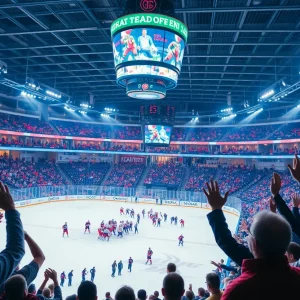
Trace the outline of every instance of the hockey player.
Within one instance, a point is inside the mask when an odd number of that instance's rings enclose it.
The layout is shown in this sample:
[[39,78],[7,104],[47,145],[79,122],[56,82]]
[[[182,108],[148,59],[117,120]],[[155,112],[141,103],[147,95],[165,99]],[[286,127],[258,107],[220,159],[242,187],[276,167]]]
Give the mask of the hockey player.
[[161,223],[161,218],[158,218],[157,223],[157,227],[160,227]]
[[117,266],[118,268],[118,276],[121,276],[121,272],[123,268],[123,264],[121,260],[120,261]]
[[152,258],[153,252],[149,246],[149,248],[147,252],[147,259],[146,263],[147,265],[150,260],[150,265],[152,265]]
[[85,224],[85,230],[84,232],[85,234],[87,230],[90,234],[90,225],[91,225],[90,221],[87,221]]
[[102,241],[103,237],[103,232],[101,228],[99,228],[98,231],[98,239],[101,239]]
[[137,222],[134,226],[135,230],[135,234],[139,233],[138,232],[138,224]]
[[104,232],[104,241],[106,238],[108,243],[110,239],[110,234],[111,234],[108,228],[105,228],[103,234]]
[[60,276],[61,282],[60,281],[60,286],[63,287],[64,283],[64,282],[66,278],[65,272],[62,272]]
[[168,221],[167,220],[167,215],[168,214],[164,213],[164,222]]
[[120,215],[125,215],[124,210],[124,208],[122,206],[120,209]]
[[85,277],[88,273],[87,272],[86,268],[84,268],[84,270],[82,272],[82,282],[84,282],[86,280]]
[[132,270],[133,259],[130,257],[128,261],[128,271],[131,272]]
[[171,225],[173,223],[175,218],[172,216],[171,219]]
[[133,223],[134,222],[130,221],[130,226],[129,227],[130,231],[133,231]]
[[132,209],[130,213],[130,217],[133,218],[134,218],[135,213],[133,209]]
[[126,216],[130,214],[130,209],[128,207],[126,210]]
[[115,260],[112,265],[112,273],[111,277],[115,277],[115,274],[117,265],[116,260]]
[[178,219],[177,215],[174,219],[174,225],[177,225]]
[[155,218],[157,217],[153,217],[152,220],[152,225],[155,226],[156,226],[157,219]]
[[139,224],[140,220],[140,214],[137,214],[137,221]]
[[143,218],[145,218],[145,209],[143,209],[142,212]]
[[118,233],[117,237],[123,238],[123,229],[121,225],[119,225],[118,229]]
[[183,242],[184,236],[181,234],[178,239],[179,241],[179,242],[178,246],[182,245],[183,247]]
[[65,223],[62,227],[63,231],[63,236],[62,234],[63,238],[66,233],[68,237],[69,236],[68,233],[68,226],[66,221]]
[[94,266],[90,271],[91,277],[91,282],[94,282],[95,275],[96,271]]
[[73,270],[70,270],[72,271],[68,273],[68,286],[72,286],[72,280],[73,274]]
[[184,227],[184,223],[185,223],[183,219],[180,219],[181,228],[182,227]]
[[100,225],[100,226],[103,231],[104,225],[105,225],[104,220],[103,220]]

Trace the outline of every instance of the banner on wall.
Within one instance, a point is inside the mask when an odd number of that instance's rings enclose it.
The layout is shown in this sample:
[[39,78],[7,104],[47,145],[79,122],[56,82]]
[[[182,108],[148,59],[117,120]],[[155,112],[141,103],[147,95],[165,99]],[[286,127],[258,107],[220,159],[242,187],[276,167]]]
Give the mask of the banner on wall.
[[121,155],[120,158],[120,162],[123,163],[138,163],[145,164],[146,160],[145,161],[145,157],[141,156],[133,156]]

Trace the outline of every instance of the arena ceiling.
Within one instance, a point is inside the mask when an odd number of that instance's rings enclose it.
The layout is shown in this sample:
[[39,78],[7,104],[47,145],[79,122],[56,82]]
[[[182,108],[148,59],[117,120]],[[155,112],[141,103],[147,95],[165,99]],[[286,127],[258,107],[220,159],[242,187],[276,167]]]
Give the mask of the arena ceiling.
[[[179,105],[189,104],[189,109],[212,111],[226,104],[227,93],[231,93],[233,105],[240,107],[246,99],[250,104],[256,104],[258,93],[282,78],[288,80],[300,78],[300,7],[299,0],[175,0],[176,16],[188,25],[189,31],[189,40],[177,89],[168,92],[168,100]],[[138,102],[126,96],[125,91],[116,85],[110,33],[110,24],[123,13],[122,0],[50,0],[46,1],[34,0],[0,0],[0,59],[8,65],[7,78],[24,85],[26,76],[33,78],[70,95],[76,100],[93,93],[98,105],[115,105],[119,108],[138,107]],[[298,102],[300,93],[295,92],[284,99],[283,103]]]

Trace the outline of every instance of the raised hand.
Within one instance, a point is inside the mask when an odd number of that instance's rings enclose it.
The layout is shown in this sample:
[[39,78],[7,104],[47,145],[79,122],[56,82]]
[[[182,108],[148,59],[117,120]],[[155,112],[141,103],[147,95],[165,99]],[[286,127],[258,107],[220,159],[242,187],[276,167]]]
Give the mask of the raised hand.
[[222,197],[219,191],[219,187],[217,181],[213,182],[215,181],[211,180],[210,183],[206,182],[207,189],[206,191],[203,187],[203,191],[207,198],[208,202],[213,210],[220,209],[224,206],[227,201],[228,195],[229,195],[229,191],[226,192],[224,196],[225,197]]
[[293,207],[297,207],[298,208],[300,204],[300,198],[299,194],[295,193],[292,197],[292,199]]
[[211,264],[217,267],[219,267],[219,266],[216,262],[212,261],[211,260]]
[[272,176],[271,182],[270,189],[273,196],[275,196],[279,194],[281,187],[281,178],[279,174],[277,173],[273,173],[273,178]]
[[9,189],[7,185],[4,185],[0,180],[0,209],[2,209],[5,211],[13,210],[15,209],[15,205],[11,195]]
[[270,211],[274,213],[276,213],[276,211],[277,207],[275,202],[274,201],[272,197],[271,196],[269,201],[270,207]]
[[288,167],[294,179],[300,183],[300,162],[298,157],[295,153],[295,158],[293,160],[293,167],[289,164],[288,163]]
[[57,281],[57,272],[54,270],[49,268],[49,270],[48,268],[45,272],[46,275],[47,273],[48,278],[52,279],[53,281]]

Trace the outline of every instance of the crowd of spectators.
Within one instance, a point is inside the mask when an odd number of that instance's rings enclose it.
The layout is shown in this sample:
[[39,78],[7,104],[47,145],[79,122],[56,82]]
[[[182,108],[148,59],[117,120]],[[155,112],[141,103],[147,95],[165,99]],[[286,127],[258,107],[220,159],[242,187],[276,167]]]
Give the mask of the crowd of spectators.
[[17,137],[5,138],[7,137],[2,137],[0,140],[0,146],[19,147],[39,148],[56,149],[67,149],[67,142],[63,140],[62,141],[43,139],[30,139],[28,138],[26,142],[23,142],[23,140]]
[[137,126],[117,126],[113,129],[115,136],[116,139],[129,140],[141,140],[142,138],[142,136],[141,127]]
[[98,124],[86,123],[75,122],[61,121],[53,120],[51,122],[58,131],[60,135],[67,136],[71,136],[99,138],[109,139],[111,136],[111,127],[109,126],[102,125]]
[[[24,116],[0,113],[0,129],[12,131],[33,133],[40,134],[55,135],[59,134],[65,136],[100,138],[108,139],[113,138],[125,140],[142,140],[142,131],[140,126],[134,126],[108,125],[93,123],[87,123],[71,121],[51,120],[48,122],[44,122],[34,117],[28,117]],[[299,123],[284,123],[286,124],[268,125],[257,125],[233,127],[174,127],[172,131],[172,141],[186,141],[213,142],[217,141],[230,142],[270,140],[281,140],[300,138],[300,128]]]
[[192,154],[210,154],[209,148],[206,146],[201,146],[203,147],[197,146],[199,147],[195,146],[188,146],[186,150],[183,151],[183,153]]
[[226,129],[218,128],[189,128],[187,129],[186,140],[189,141],[196,141],[207,142],[220,141]]
[[187,181],[185,185],[185,190],[190,191],[200,192],[204,186],[204,185],[206,181],[212,179],[210,178],[215,178],[215,175],[217,171],[217,167],[207,167],[201,164],[193,164],[190,169],[189,171],[189,175]]
[[144,185],[148,187],[155,186],[159,186],[178,189],[181,185],[186,171],[186,167],[183,165],[179,163],[168,162],[166,163],[162,163],[152,164],[149,169],[148,173],[145,179],[144,180]]
[[60,173],[55,162],[51,161],[42,161],[36,162],[28,161],[17,159],[9,158],[5,156],[0,156],[0,180],[6,184],[13,188],[23,188],[41,186],[58,186],[67,184],[66,180]]
[[68,163],[60,163],[59,166],[60,168],[66,175],[74,185],[100,185],[104,178],[110,167],[110,164],[106,162],[70,162]]
[[120,163],[115,165],[114,165],[109,175],[104,183],[105,186],[127,187],[129,188],[134,187],[136,187],[143,173],[145,166],[144,164],[140,163]]
[[180,150],[178,146],[170,146],[168,147],[147,147],[146,152],[151,153],[163,153],[176,154],[180,153]]
[[56,134],[56,133],[52,126],[48,123],[40,121],[38,118],[25,117],[23,116],[8,114],[0,113],[0,129],[5,130],[11,131],[24,132],[42,134],[47,134],[52,135]]

